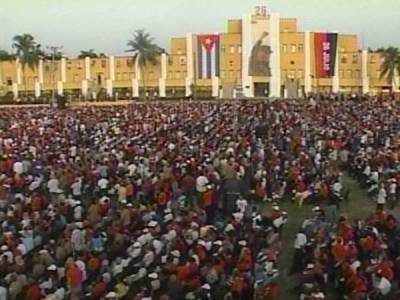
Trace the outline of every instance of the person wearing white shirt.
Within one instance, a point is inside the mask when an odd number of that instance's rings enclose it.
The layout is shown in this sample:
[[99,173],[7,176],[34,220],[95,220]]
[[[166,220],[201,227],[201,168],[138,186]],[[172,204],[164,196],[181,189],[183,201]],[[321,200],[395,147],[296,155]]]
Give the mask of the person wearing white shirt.
[[53,178],[48,181],[47,186],[48,188],[50,193],[54,194],[58,193],[59,189],[59,183],[58,179],[54,178]]
[[82,181],[81,179],[77,179],[71,186],[72,192],[73,195],[75,200],[80,200],[81,196],[82,188]]
[[382,296],[385,296],[389,294],[391,290],[391,282],[383,276],[382,275],[378,269],[378,273],[374,276],[373,277],[373,285],[379,292]]
[[386,202],[386,197],[387,195],[385,187],[382,183],[381,185],[378,193],[377,202],[377,208],[379,209],[383,209]]
[[303,262],[304,254],[304,249],[307,243],[307,238],[303,231],[301,229],[296,235],[295,241],[294,244],[295,252],[293,264],[290,273],[293,274],[302,271],[304,266],[304,260]]
[[23,166],[22,162],[16,161],[18,162],[15,162],[13,166],[13,171],[16,173],[14,174],[21,175],[23,172]]

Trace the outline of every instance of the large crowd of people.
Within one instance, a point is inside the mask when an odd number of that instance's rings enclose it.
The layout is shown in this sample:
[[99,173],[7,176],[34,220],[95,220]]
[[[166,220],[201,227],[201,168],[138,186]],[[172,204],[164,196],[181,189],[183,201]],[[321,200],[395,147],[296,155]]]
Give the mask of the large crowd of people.
[[[295,239],[295,253],[292,273],[302,273],[298,294],[303,299],[326,299],[329,278],[333,278],[340,297],[357,300],[384,297],[394,290],[399,243],[396,217],[388,211],[397,205],[400,172],[397,168],[400,154],[398,113],[400,109],[396,104],[376,100],[338,102],[312,99],[308,101],[286,100],[271,102],[201,102],[153,103],[124,106],[85,107],[54,110],[47,108],[0,109],[0,299],[52,300],[71,299],[124,299],[145,300],[278,299],[280,267],[277,261],[282,250],[281,231],[290,216],[281,207],[280,202],[290,198],[294,206],[313,204],[315,216],[305,221]],[[339,206],[350,195],[343,185],[343,171],[354,176],[376,201],[377,209],[369,219],[355,223],[339,214]]]

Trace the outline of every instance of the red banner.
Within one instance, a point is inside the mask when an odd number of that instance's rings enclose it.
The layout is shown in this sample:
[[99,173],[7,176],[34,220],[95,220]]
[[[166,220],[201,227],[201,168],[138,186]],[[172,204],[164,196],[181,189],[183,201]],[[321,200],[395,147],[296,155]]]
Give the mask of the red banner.
[[315,33],[314,36],[315,65],[316,77],[321,78],[329,78],[334,76],[335,70],[336,59],[337,51],[337,43],[338,35],[335,33]]

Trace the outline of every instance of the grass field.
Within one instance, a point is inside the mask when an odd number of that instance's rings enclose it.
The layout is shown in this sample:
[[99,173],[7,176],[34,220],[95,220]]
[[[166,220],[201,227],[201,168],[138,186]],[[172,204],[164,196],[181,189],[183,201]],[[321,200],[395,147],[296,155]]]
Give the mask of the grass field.
[[[280,275],[279,285],[280,287],[280,300],[298,300],[298,296],[292,292],[293,288],[298,284],[298,275],[290,276],[288,274],[292,263],[294,248],[293,249],[294,238],[304,219],[312,215],[312,206],[306,205],[301,208],[295,207],[294,204],[285,202],[281,205],[288,213],[288,220],[283,231],[283,251],[281,254],[279,263]],[[361,190],[357,182],[349,177],[345,177],[343,185],[351,191],[348,203],[343,203],[341,207],[340,214],[344,215],[352,219],[365,218],[373,212],[375,208],[375,203],[369,198],[365,191]],[[334,300],[335,298],[331,296],[327,299]],[[265,209],[270,209],[269,207]]]

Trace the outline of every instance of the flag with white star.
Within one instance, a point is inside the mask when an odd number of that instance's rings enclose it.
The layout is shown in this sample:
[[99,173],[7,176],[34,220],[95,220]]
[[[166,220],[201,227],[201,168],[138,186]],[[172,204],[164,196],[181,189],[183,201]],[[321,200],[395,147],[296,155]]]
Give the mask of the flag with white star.
[[198,78],[203,79],[211,79],[215,77],[219,77],[220,69],[219,71],[220,57],[220,38],[218,34],[206,34],[202,35],[198,35],[197,40],[197,62]]

